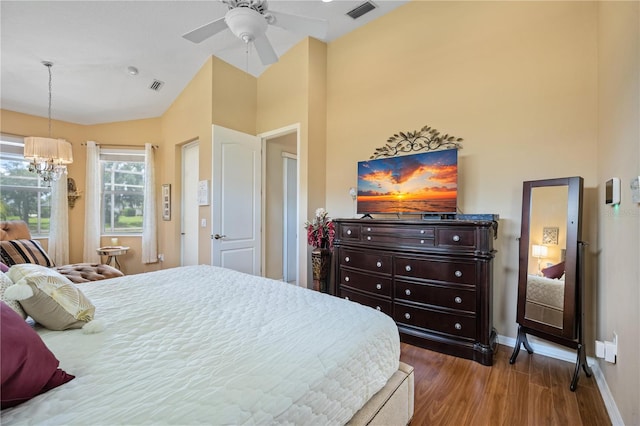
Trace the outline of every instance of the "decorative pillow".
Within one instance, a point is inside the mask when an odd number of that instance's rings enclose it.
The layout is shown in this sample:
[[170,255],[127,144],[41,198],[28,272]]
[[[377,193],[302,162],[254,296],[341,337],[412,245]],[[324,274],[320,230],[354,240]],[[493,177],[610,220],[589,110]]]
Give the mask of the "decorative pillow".
[[54,262],[48,255],[38,241],[34,240],[24,240],[18,240],[0,241],[0,260],[7,265],[10,266],[17,264],[30,263],[51,267],[55,266]]
[[[75,328],[82,328],[93,320],[95,307],[77,287],[69,280],[54,270],[36,264],[22,264],[12,266],[6,275],[15,283],[5,291],[5,298],[19,300],[20,304],[26,313],[39,323],[47,328],[54,330],[63,330]],[[102,330],[93,330],[87,329],[86,332],[96,332]]]
[[5,293],[6,289],[13,285],[13,283],[9,277],[5,274],[3,272],[0,276],[0,300],[4,302],[18,314],[22,317],[23,321],[27,316],[26,314],[21,306],[18,301],[14,300],[10,300],[5,298]]
[[9,267],[5,264],[1,262],[0,263],[0,270],[2,273],[6,273],[8,271]]
[[542,269],[542,273],[546,278],[557,279],[561,278],[565,272],[565,262],[563,261],[561,262],[544,269]]
[[71,380],[75,377],[58,368],[60,362],[47,347],[36,332],[19,316],[3,302],[0,303],[1,318],[0,323],[0,388],[1,408],[3,409],[17,405]]

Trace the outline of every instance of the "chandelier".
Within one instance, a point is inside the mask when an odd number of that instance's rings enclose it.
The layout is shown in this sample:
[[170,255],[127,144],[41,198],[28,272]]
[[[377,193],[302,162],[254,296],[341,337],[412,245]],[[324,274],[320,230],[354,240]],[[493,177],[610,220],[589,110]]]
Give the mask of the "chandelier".
[[52,78],[51,68],[54,63],[43,60],[42,64],[47,67],[49,76],[48,87],[49,91],[48,104],[48,137],[24,137],[24,158],[30,161],[29,167],[29,171],[40,175],[45,182],[55,181],[62,177],[67,171],[66,165],[73,163],[72,145],[64,139],[57,139],[51,138],[51,128]]

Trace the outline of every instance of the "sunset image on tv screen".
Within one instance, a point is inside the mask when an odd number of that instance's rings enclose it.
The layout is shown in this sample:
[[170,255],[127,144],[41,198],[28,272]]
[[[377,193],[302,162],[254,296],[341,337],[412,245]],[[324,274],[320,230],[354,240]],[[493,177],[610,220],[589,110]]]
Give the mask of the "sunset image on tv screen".
[[457,204],[457,149],[446,150],[358,162],[358,173],[357,211],[362,214],[375,213],[455,213]]

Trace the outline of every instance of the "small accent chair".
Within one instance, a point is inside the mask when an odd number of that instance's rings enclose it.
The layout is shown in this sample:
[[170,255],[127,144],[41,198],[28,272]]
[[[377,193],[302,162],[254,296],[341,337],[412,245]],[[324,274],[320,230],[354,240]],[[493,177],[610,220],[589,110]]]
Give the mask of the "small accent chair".
[[116,277],[125,275],[120,271],[108,265],[93,263],[80,263],[60,266],[56,266],[39,242],[31,239],[31,235],[27,224],[23,221],[0,221],[0,260],[9,267],[18,263],[34,263],[53,268],[76,284]]

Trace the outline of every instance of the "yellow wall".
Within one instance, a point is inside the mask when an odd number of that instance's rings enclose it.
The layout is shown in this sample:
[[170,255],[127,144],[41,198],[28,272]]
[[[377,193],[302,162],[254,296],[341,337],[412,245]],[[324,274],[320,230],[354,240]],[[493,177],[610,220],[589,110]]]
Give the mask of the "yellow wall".
[[[257,93],[257,129],[258,134],[297,124],[300,128],[298,158],[298,166],[300,171],[299,182],[298,214],[301,225],[319,207],[323,207],[325,203],[325,182],[326,100],[325,96],[326,84],[325,72],[326,66],[326,45],[314,39],[306,38],[284,55],[258,78]],[[310,255],[304,255],[309,250],[303,231],[299,235],[299,250],[303,255],[298,268],[302,284],[312,283],[310,272],[306,260]]]
[[[640,2],[603,2],[599,4],[598,81],[598,104],[599,108],[597,157],[598,181],[597,212],[599,228],[598,244],[590,249],[597,254],[596,270],[597,274],[597,339],[602,340],[612,340],[614,331],[619,337],[617,363],[613,364],[598,360],[625,425],[640,425],[640,283],[640,205],[631,201],[630,180],[640,173]],[[604,204],[604,183],[612,177],[619,177],[621,181],[621,202],[619,207],[613,208]]]
[[585,187],[596,187],[597,95],[597,8],[595,3],[570,2],[412,2],[328,45],[328,117],[327,156],[331,173],[327,173],[327,208],[333,216],[352,216],[352,203],[348,191],[356,182],[356,162],[367,158],[395,132],[416,130],[428,124],[443,132],[464,138],[463,148],[459,153],[459,209],[465,213],[496,213],[501,217],[496,245],[498,252],[494,266],[494,323],[500,335],[516,336],[517,277],[522,181],[579,175],[585,177]]

